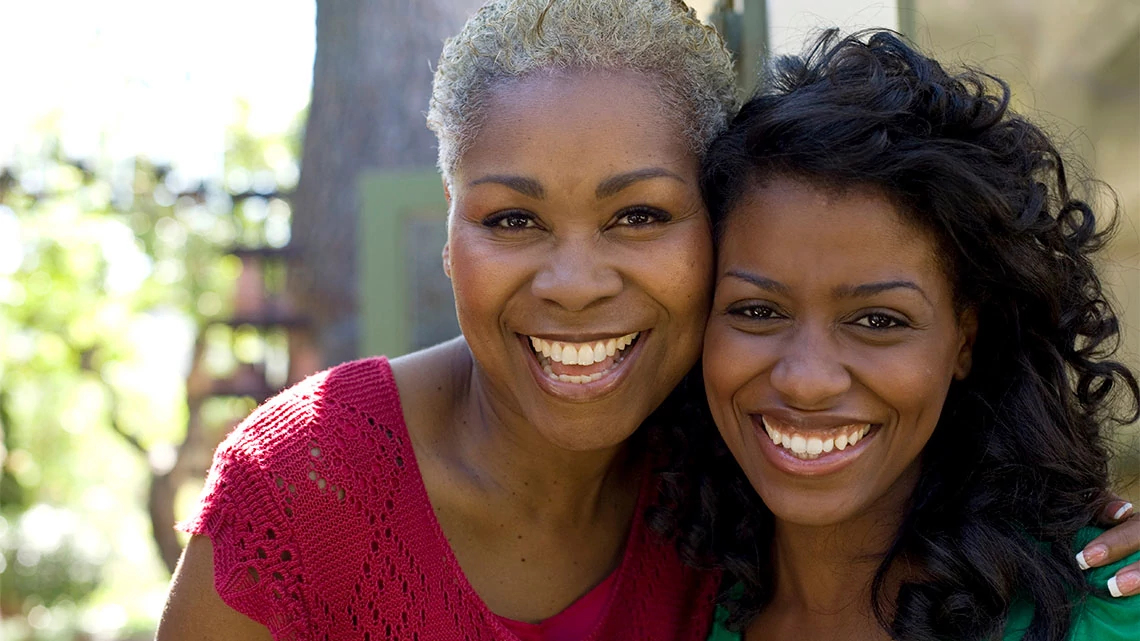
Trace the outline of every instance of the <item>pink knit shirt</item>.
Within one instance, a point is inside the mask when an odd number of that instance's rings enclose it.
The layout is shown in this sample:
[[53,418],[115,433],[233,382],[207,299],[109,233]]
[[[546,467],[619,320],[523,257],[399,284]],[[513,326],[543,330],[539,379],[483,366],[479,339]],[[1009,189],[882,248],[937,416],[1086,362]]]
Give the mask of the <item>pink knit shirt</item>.
[[[314,376],[262,405],[219,446],[196,514],[179,527],[213,539],[216,590],[228,605],[268,627],[276,640],[403,639],[417,641],[518,641],[476,594],[464,576],[432,510],[407,433],[395,383],[386,359],[374,358],[345,364]],[[703,640],[708,632],[717,577],[684,567],[670,544],[653,535],[641,518],[650,491],[643,491],[622,561],[613,578],[612,591],[588,640]]]

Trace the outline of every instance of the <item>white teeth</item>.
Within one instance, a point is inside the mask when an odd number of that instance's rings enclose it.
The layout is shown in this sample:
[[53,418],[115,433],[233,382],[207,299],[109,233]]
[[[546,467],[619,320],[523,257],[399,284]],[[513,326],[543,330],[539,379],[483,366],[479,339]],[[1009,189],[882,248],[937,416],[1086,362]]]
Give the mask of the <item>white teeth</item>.
[[806,450],[809,455],[818,455],[823,452],[823,442],[821,439],[812,437],[807,440],[807,446]]
[[578,347],[578,365],[589,365],[593,363],[593,352],[592,347],[584,345]]
[[638,336],[639,331],[619,337],[590,343],[572,344],[555,341],[549,341],[536,337],[528,337],[535,352],[556,362],[568,365],[589,365],[604,361],[607,357],[611,357],[632,344]]
[[577,349],[571,345],[563,347],[562,358],[561,363],[569,365],[574,365],[579,364],[578,353]]
[[871,428],[871,424],[865,424],[855,429],[854,425],[846,427],[851,433],[841,433],[834,437],[827,438],[788,433],[783,433],[769,425],[765,418],[761,416],[762,424],[767,434],[774,444],[789,450],[798,458],[808,460],[815,459],[823,454],[837,450],[841,451],[857,443],[868,434]]
[[806,452],[807,442],[804,437],[797,435],[791,438],[790,449],[797,454],[802,454]]
[[[605,361],[607,357],[612,357],[633,342],[640,333],[636,332],[617,338],[582,344],[567,344],[556,341],[549,341],[535,337],[528,337],[535,352],[554,362],[570,365],[587,366]],[[554,374],[550,363],[543,364],[543,370],[552,379],[567,383],[583,384],[599,380],[623,360],[619,357],[604,371],[588,375]]]
[[592,346],[584,345],[578,348],[578,365],[590,365],[594,363],[593,350]]
[[577,375],[559,375],[555,376],[551,371],[547,371],[548,375],[562,382],[580,384],[596,381],[603,376],[604,372],[587,376]]

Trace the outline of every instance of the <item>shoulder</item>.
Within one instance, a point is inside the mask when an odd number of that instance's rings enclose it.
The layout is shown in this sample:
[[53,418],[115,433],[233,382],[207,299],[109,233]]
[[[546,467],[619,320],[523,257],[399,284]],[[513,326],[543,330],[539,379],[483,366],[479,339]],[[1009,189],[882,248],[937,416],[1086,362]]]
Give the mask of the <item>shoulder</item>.
[[[1115,563],[1086,571],[1085,576],[1088,586],[1088,591],[1082,600],[1074,605],[1069,641],[1136,641],[1140,636],[1140,597],[1116,598],[1109,593],[1107,582],[1117,571],[1126,565],[1140,561],[1140,551]],[[1019,600],[1011,610],[1003,641],[1021,641],[1033,616],[1033,604]],[[1074,541],[1074,549],[1078,550],[1104,531],[1097,528],[1087,527],[1080,530]]]
[[726,624],[728,617],[728,610],[723,606],[718,606],[715,615],[711,631],[706,641],[742,641],[742,633],[729,630]]
[[[1087,571],[1086,576],[1091,592],[1077,608],[1070,637],[1072,641],[1134,641],[1140,637],[1140,597],[1113,598],[1108,589],[1108,582],[1118,570],[1129,564],[1140,562],[1140,551],[1112,564]],[[1083,528],[1078,536],[1074,547],[1082,547],[1103,531],[1096,528]]]
[[466,343],[462,336],[391,360],[390,366],[396,385],[405,404],[443,389],[457,389],[463,387],[469,376],[473,361]]
[[399,413],[399,398],[387,359],[376,357],[342,364],[311,376],[265,402],[231,432],[218,448],[218,455],[245,457],[254,460],[264,460],[303,445],[314,430],[322,431],[344,429],[356,421],[337,420],[351,415],[383,416],[386,420]]
[[[194,534],[215,534],[239,513],[259,523],[279,511],[291,517],[293,498],[312,479],[323,491],[329,484],[326,473],[342,476],[364,449],[361,445],[380,424],[395,436],[402,428],[397,391],[386,358],[373,358],[343,364],[312,376],[265,402],[231,432],[216,449],[207,479],[194,514],[179,527]],[[320,478],[310,478],[319,468]]]
[[430,449],[429,444],[440,440],[453,422],[457,409],[467,395],[469,389],[474,362],[464,338],[460,337],[432,347],[391,360],[391,368],[408,431],[417,445],[427,454]]

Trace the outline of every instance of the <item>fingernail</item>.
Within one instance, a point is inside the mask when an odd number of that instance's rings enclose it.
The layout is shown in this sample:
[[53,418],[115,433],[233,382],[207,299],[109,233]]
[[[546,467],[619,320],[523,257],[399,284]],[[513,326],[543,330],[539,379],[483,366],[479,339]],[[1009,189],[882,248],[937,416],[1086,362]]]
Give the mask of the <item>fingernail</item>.
[[1119,598],[1123,596],[1123,593],[1119,590],[1118,584],[1117,577],[1113,576],[1107,581],[1107,585],[1110,593],[1113,597]]
[[1094,565],[1098,564],[1106,558],[1108,553],[1107,547],[1100,544],[1087,547],[1076,555],[1076,561],[1082,570],[1088,570]]
[[1134,505],[1126,502],[1121,506],[1113,516],[1113,519],[1119,521],[1132,511]]
[[1126,593],[1130,593],[1140,587],[1140,572],[1132,571],[1127,571],[1119,573],[1108,580],[1108,588],[1111,595],[1118,598],[1123,597]]

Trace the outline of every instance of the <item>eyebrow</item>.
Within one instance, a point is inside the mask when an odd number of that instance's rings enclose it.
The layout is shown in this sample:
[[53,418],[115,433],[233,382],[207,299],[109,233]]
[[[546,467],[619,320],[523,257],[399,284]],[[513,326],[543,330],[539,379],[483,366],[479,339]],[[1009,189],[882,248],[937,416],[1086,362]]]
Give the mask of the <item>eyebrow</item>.
[[[685,182],[680,176],[663,168],[657,167],[651,167],[627,172],[610,177],[602,181],[595,190],[595,197],[600,200],[610,197],[638,182],[663,177]],[[521,176],[497,174],[482,177],[471,182],[468,186],[474,186],[482,184],[497,184],[505,186],[528,197],[540,200],[544,199],[546,195],[543,187],[540,182],[534,179]]]
[[[835,288],[832,293],[838,298],[868,298],[883,292],[898,289],[906,289],[915,291],[923,297],[928,303],[932,303],[922,288],[912,281],[902,280],[895,280],[855,285],[842,285]],[[739,279],[754,285],[762,289],[784,295],[790,295],[790,289],[787,285],[772,279],[747,272],[736,270],[730,270],[724,275]]]
[[925,299],[928,303],[933,304],[922,288],[912,281],[902,280],[895,280],[857,285],[844,285],[836,287],[833,291],[837,297],[852,298],[867,298],[883,292],[895,289],[907,289],[915,291]]
[[474,186],[482,184],[500,184],[531,198],[540,200],[545,198],[545,191],[541,184],[536,180],[520,176],[510,175],[491,175],[482,177],[471,182],[468,186]]
[[686,182],[680,176],[663,168],[657,167],[649,167],[619,174],[606,179],[599,184],[595,192],[596,198],[600,200],[610,197],[637,182],[662,177],[674,179],[683,183]]
[[745,281],[762,289],[774,292],[783,295],[788,295],[791,289],[786,285],[775,280],[747,272],[736,270],[729,270],[725,275],[729,277],[733,277]]

